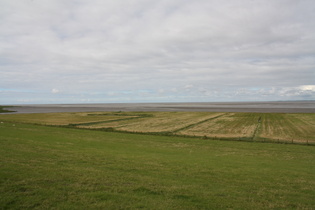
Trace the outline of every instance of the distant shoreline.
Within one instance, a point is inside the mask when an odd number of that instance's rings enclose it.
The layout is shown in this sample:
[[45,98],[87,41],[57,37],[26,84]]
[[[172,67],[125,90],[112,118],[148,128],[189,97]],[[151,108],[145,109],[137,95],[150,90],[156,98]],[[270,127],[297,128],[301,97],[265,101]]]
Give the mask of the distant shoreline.
[[267,113],[315,113],[315,101],[282,101],[278,102],[272,101],[270,102],[207,102],[167,103],[126,103],[82,104],[45,104],[23,105],[10,105],[10,107],[5,109],[16,112],[4,113],[7,114],[30,113],[44,113],[67,112],[88,112],[111,111],[148,111],[146,112],[155,111],[163,111],[167,112],[174,111],[208,112],[244,112]]

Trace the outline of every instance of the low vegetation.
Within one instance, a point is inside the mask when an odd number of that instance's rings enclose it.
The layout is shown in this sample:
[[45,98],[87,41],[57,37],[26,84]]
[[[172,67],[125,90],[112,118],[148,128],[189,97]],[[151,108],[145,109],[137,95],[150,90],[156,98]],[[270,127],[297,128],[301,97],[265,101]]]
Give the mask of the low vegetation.
[[184,136],[214,139],[254,141],[276,142],[281,143],[315,144],[315,113],[304,114],[268,113],[219,113],[197,112],[92,112],[90,113],[52,113],[28,114],[0,115],[0,120],[14,122],[20,122],[47,125],[64,126],[76,128],[93,129],[122,132],[141,133],[164,135],[171,135]]
[[227,113],[217,118],[198,125],[182,131],[181,130],[180,134],[192,135],[223,138],[229,137],[232,138],[238,138],[242,137],[249,138],[253,137],[257,127],[260,115],[252,113]]
[[259,137],[262,138],[277,139],[281,141],[291,140],[297,142],[305,142],[305,141],[314,143],[315,137],[315,114],[262,114],[262,124],[260,128],[260,133]]
[[[100,132],[92,130],[18,123],[17,120],[36,123],[39,118],[43,124],[51,122],[55,126],[57,121],[41,118],[48,115],[14,115],[9,119],[8,115],[1,115],[0,132],[0,209],[192,209],[315,209],[315,169],[314,165],[315,147],[302,145],[254,143],[235,141],[213,141],[190,138],[133,134],[114,132]],[[256,116],[236,114],[234,119],[233,114],[215,115],[208,113],[205,118],[190,113],[196,119],[190,128],[183,124],[189,130],[200,131],[199,127],[205,124],[210,126],[213,120],[218,121],[222,117],[220,124],[229,122],[231,126],[245,119],[251,120],[246,126],[252,128]],[[284,122],[281,126],[286,126],[288,121],[295,119],[298,124],[311,126],[313,116],[305,115],[279,115]],[[92,122],[91,115],[75,114],[81,122]],[[266,115],[261,118],[260,133],[271,132],[262,128],[270,116]],[[148,122],[150,115],[136,120],[128,119],[117,122]],[[97,115],[99,121],[114,120],[111,115]],[[77,120],[65,120],[60,117],[61,126]],[[252,131],[240,131],[253,135]],[[124,119],[132,116],[120,116]],[[231,130],[239,130],[237,126]]]

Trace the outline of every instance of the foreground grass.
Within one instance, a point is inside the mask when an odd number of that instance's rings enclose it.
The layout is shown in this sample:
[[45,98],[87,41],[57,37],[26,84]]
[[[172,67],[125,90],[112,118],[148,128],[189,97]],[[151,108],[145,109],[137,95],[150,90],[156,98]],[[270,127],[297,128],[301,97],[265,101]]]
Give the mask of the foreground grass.
[[315,169],[314,165],[315,153],[315,147],[309,146],[220,141],[132,134],[116,133],[53,127],[25,124],[16,124],[4,122],[0,124],[0,209],[46,209],[50,208],[65,209],[226,209],[315,209]]

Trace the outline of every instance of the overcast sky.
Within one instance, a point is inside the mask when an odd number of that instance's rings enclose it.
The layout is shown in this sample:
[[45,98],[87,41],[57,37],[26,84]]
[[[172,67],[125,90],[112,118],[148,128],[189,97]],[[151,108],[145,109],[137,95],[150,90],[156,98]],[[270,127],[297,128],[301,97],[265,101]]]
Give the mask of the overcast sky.
[[304,100],[315,100],[315,0],[157,0],[0,0],[0,104],[71,103],[154,102],[192,102],[237,101]]

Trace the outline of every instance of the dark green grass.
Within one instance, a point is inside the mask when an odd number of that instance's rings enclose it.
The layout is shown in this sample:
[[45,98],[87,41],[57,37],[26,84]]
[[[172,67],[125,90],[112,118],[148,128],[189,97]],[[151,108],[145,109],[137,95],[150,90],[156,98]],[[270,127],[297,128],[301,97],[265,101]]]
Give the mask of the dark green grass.
[[22,124],[0,123],[0,209],[142,209],[286,209],[315,209],[315,147],[309,146],[205,140],[185,138],[103,132]]

